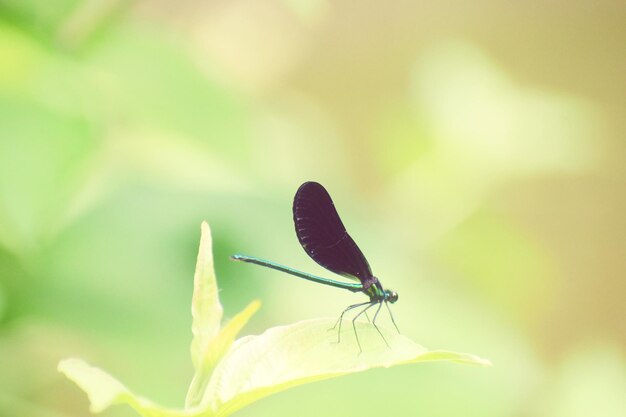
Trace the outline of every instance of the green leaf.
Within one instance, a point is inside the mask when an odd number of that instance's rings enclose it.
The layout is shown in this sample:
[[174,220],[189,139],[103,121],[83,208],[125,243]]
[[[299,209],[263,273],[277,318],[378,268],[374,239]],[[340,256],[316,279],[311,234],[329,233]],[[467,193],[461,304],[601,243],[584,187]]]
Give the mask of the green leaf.
[[352,329],[346,324],[341,343],[337,343],[337,331],[328,331],[335,319],[317,319],[269,329],[261,335],[244,337],[234,342],[238,333],[260,306],[260,301],[253,301],[220,330],[222,313],[213,266],[210,230],[207,223],[203,221],[201,238],[195,276],[192,304],[193,321],[192,326],[193,338],[191,350],[195,373],[188,391],[185,408],[181,410],[164,409],[134,394],[109,374],[78,359],[68,359],[60,362],[58,369],[88,394],[92,412],[101,412],[111,405],[126,403],[144,417],[225,417],[256,400],[297,385],[374,368],[429,361],[446,361],[490,366],[490,362],[473,355],[443,351],[430,351],[396,332],[384,328],[380,329],[390,347],[386,345],[371,323],[355,323],[363,349],[360,354]]
[[357,323],[357,329],[364,351],[360,354],[351,326],[344,326],[341,343],[337,343],[337,331],[327,331],[334,325],[335,319],[315,319],[284,326],[271,328],[261,335],[244,337],[235,342],[230,351],[220,362],[214,372],[205,395],[205,401],[210,401],[218,416],[226,416],[253,402],[277,392],[302,384],[374,368],[429,361],[446,361],[487,366],[491,363],[474,355],[443,351],[430,351],[394,331],[380,328],[391,347],[387,347],[371,323]]
[[202,360],[207,347],[213,338],[218,334],[223,313],[223,309],[219,301],[212,254],[212,243],[209,225],[204,221],[201,226],[201,237],[194,278],[194,288],[192,302],[192,327],[193,339],[191,345],[191,355],[194,366],[197,372],[202,366]]
[[260,302],[256,300],[251,303],[241,312],[236,315],[219,333],[208,346],[203,356],[201,366],[197,369],[188,391],[186,402],[186,407],[191,407],[199,405],[201,401],[212,372],[216,364],[231,346],[234,342],[235,338],[251,317],[260,308]]
[[107,373],[96,367],[92,367],[80,359],[71,358],[63,360],[58,364],[58,370],[64,374],[86,392],[89,398],[91,404],[90,411],[94,413],[99,413],[106,409],[113,404],[127,404],[137,411],[141,415],[145,417],[166,417],[189,416],[193,413],[180,411],[163,409],[156,406],[148,400],[135,395],[126,387],[117,380]]

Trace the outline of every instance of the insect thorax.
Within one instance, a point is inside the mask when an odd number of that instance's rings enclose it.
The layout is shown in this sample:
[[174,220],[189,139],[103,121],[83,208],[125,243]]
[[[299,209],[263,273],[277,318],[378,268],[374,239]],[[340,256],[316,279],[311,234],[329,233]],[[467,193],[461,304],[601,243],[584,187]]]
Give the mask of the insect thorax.
[[382,286],[378,280],[377,280],[371,284],[364,292],[370,297],[370,301],[374,302],[378,302],[383,301],[385,297],[385,293],[382,287]]

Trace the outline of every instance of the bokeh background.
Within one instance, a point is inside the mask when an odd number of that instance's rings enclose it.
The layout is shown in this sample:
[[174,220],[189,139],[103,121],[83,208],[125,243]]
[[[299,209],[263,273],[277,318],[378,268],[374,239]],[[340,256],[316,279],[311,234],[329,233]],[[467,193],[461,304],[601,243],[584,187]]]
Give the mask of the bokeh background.
[[[167,406],[182,406],[192,371],[189,355],[192,280],[201,221],[207,219],[213,228],[217,275],[227,318],[258,297],[264,306],[245,331],[249,333],[307,318],[331,316],[361,297],[227,260],[230,253],[243,252],[328,276],[299,248],[291,220],[291,198],[301,182],[315,179],[330,189],[344,221],[383,283],[401,294],[393,310],[402,332],[428,347],[470,352],[492,359],[494,367],[487,369],[446,364],[426,364],[378,370],[303,386],[265,399],[236,414],[242,416],[405,416],[616,417],[626,415],[626,215],[626,121],[626,6],[621,1],[515,2],[268,0],[179,1],[71,0],[0,0],[0,417],[71,417],[88,415],[86,396],[56,371],[58,359],[76,355],[112,372],[137,392]],[[104,417],[131,417],[132,411],[119,406],[104,413]]]

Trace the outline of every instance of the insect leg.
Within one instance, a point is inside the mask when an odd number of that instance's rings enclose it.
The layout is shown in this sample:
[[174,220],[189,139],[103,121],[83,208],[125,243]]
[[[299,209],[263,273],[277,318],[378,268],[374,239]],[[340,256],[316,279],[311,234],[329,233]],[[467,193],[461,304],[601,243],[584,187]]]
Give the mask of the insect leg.
[[381,331],[376,324],[376,319],[381,309],[383,302],[382,304],[382,300],[380,303],[379,301],[379,305],[374,316],[372,323],[380,335],[387,346],[388,347],[390,348],[390,346]]
[[366,308],[361,311],[353,318],[352,323],[352,324],[359,349],[359,353],[362,353],[362,349],[356,328],[356,321],[360,315],[364,313],[370,308],[376,304],[376,302],[370,302],[366,303],[369,304]]
[[355,308],[368,304],[370,304],[369,300],[368,302],[361,303],[355,304],[349,306],[344,310],[343,310],[334,326],[328,329],[329,331],[335,329],[339,324],[338,335],[338,339],[337,343],[341,342],[340,341],[340,338],[342,322],[343,317],[345,313]]
[[394,326],[400,335],[400,333],[399,329],[396,323],[390,307],[389,306],[387,301],[385,301],[385,304],[389,312],[392,322],[394,325]]
[[366,317],[369,323],[370,322],[371,324],[371,321],[368,314],[367,313],[366,311],[364,314]]

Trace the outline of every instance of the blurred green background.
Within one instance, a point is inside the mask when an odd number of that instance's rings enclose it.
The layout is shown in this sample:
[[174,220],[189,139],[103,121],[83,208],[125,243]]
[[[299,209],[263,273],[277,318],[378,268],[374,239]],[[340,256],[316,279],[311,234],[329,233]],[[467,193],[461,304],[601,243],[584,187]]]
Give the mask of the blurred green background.
[[[300,249],[292,227],[291,200],[301,181],[316,180],[328,187],[347,226],[383,283],[401,294],[393,312],[403,333],[428,347],[471,352],[493,360],[493,369],[432,364],[377,370],[300,387],[258,402],[237,416],[573,416],[626,416],[626,255],[626,173],[624,161],[626,121],[626,7],[622,1],[540,2],[471,2],[283,0],[176,1],[74,0],[0,0],[0,417],[68,417],[88,415],[86,396],[54,370],[60,357],[79,356],[113,373],[137,392],[168,406],[182,406],[192,371],[189,355],[191,289],[201,220],[212,224],[220,295],[228,318],[256,297],[263,301],[262,309],[245,330],[249,333],[307,318],[333,316],[361,297],[227,260],[230,253],[242,252],[328,276]],[[132,416],[132,411],[118,407],[104,413],[105,417]]]

